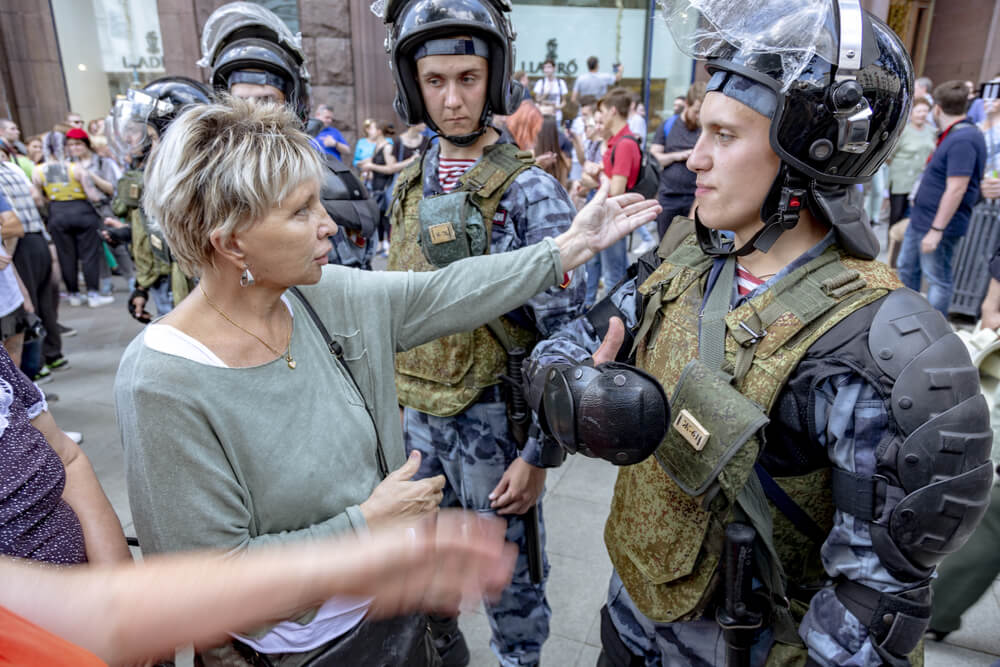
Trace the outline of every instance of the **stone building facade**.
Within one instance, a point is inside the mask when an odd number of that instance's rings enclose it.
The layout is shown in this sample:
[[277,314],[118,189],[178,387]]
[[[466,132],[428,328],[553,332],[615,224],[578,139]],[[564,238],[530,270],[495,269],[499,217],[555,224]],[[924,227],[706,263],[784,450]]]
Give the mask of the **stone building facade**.
[[[368,2],[359,0],[290,0],[295,6],[312,81],[312,104],[326,103],[333,108],[335,124],[352,142],[365,118],[396,120],[392,108],[393,86],[383,46],[385,31],[379,19],[368,10]],[[62,62],[52,2],[45,0],[5,0],[0,6],[0,116],[9,116],[19,123],[25,136],[45,131],[64,118],[72,103],[65,79],[76,75],[72,65]],[[209,15],[227,0],[155,0],[162,46],[163,74],[185,75],[204,81],[207,73],[195,64],[200,56],[200,32]],[[89,119],[105,112],[75,109]]]

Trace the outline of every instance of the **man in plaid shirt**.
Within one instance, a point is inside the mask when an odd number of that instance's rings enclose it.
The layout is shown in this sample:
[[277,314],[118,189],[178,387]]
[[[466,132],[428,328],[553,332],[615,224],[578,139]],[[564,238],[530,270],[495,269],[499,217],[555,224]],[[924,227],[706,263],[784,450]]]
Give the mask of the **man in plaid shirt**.
[[52,260],[48,245],[49,238],[36,204],[40,197],[23,172],[12,159],[12,151],[6,143],[0,141],[0,189],[7,198],[24,227],[25,235],[18,243],[13,258],[15,267],[30,297],[36,313],[41,320],[47,332],[42,344],[42,353],[46,368],[57,368],[68,363],[62,353],[61,339],[57,317],[57,297],[53,285]]

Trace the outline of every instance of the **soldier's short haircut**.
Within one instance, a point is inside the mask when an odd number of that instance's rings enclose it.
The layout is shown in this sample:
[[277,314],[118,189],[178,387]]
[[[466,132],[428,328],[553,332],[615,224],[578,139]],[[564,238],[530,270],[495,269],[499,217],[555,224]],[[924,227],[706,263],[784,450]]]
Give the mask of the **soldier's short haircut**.
[[934,101],[946,115],[957,116],[965,114],[969,104],[968,95],[969,91],[965,81],[955,80],[942,83],[933,90]]
[[210,235],[218,229],[227,237],[260,221],[301,185],[322,179],[323,169],[320,156],[301,129],[299,119],[285,105],[265,104],[224,96],[218,103],[192,106],[172,123],[151,155],[145,174],[143,208],[148,215],[159,222],[172,252],[186,275],[199,276],[215,257]]

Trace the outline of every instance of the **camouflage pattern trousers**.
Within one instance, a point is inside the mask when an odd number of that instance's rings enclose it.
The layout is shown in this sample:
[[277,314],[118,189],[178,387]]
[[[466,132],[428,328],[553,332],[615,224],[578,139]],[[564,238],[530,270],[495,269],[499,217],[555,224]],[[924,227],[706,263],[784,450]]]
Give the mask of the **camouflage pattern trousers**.
[[[686,622],[658,623],[648,618],[638,609],[626,590],[617,572],[613,570],[610,582],[607,605],[610,618],[619,637],[632,654],[642,658],[646,667],[682,666],[687,667],[713,667],[726,665],[727,654],[725,641],[721,628],[714,619],[704,618]],[[762,665],[766,662],[771,642],[771,630],[765,630],[751,649],[751,665]]]
[[[405,407],[403,426],[407,454],[415,449],[421,452],[422,460],[416,479],[442,474],[446,477],[442,507],[460,507],[491,515],[489,495],[499,482],[505,470],[517,455],[516,445],[509,434],[506,418],[506,405],[501,402],[472,404],[464,413],[443,419]],[[504,667],[538,664],[542,645],[548,636],[551,610],[545,596],[545,584],[550,566],[544,554],[545,537],[541,501],[538,506],[539,530],[543,547],[543,581],[536,585],[531,582],[526,554],[524,522],[521,516],[507,516],[506,540],[518,545],[519,551],[512,581],[495,603],[483,602],[492,632],[491,647]]]

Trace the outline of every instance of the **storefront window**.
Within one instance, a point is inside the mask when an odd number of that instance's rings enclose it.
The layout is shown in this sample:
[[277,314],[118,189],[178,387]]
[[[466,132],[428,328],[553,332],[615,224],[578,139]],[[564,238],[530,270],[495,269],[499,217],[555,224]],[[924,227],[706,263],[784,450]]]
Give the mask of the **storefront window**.
[[650,12],[650,0],[513,0],[512,20],[517,33],[515,69],[525,71],[533,82],[542,76],[542,65],[547,58],[556,61],[557,75],[565,80],[570,91],[576,78],[587,71],[586,63],[589,56],[597,56],[601,72],[612,72],[615,63],[621,63],[624,69],[622,84],[636,92],[643,91],[644,49],[646,21],[651,17],[653,24],[650,70],[649,130],[653,131],[664,117],[671,115],[673,98],[686,92],[691,80],[692,59],[678,52],[657,8]]
[[[128,88],[143,86],[155,79],[166,75],[157,0],[50,0],[52,9],[71,110],[81,114],[87,120],[105,118],[117,95],[124,94]],[[294,33],[299,31],[298,0],[256,0],[256,4],[267,7],[283,20]],[[197,60],[198,54],[191,53],[191,61]]]
[[161,35],[156,0],[51,0],[52,7],[71,110],[80,114],[87,120],[106,117],[116,95],[123,94],[129,87],[141,86],[165,74]]

